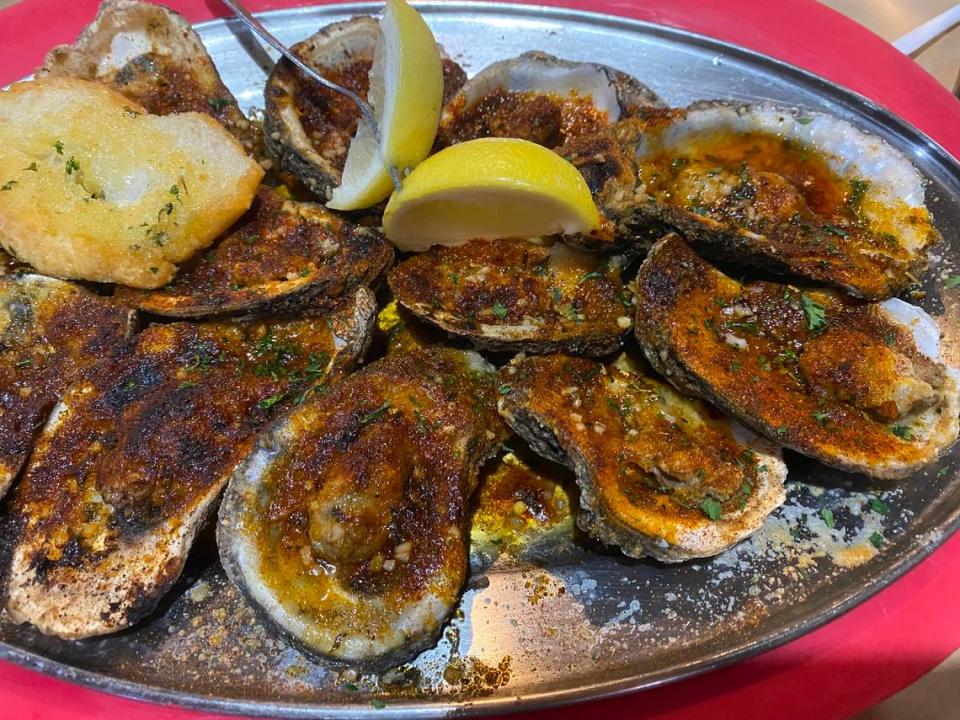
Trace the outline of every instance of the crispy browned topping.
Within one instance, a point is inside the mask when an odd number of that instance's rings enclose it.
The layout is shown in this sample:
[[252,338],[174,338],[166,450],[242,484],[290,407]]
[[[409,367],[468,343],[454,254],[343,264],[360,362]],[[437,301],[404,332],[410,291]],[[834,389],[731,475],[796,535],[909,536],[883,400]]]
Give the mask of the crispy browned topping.
[[[253,537],[259,553],[258,576],[270,593],[318,629],[313,650],[338,657],[342,649],[322,646],[321,635],[366,636],[371,643],[382,641],[412,605],[432,595],[449,609],[456,600],[467,569],[466,506],[476,483],[479,464],[491,454],[506,432],[495,412],[495,373],[474,368],[465,353],[436,347],[429,351],[387,356],[331,388],[325,396],[296,410],[281,429],[283,437],[296,439],[263,472],[255,492],[237,509],[244,517],[231,521]],[[439,627],[426,627],[417,631],[432,635]],[[410,617],[402,623],[409,633]]]
[[[869,178],[851,180],[838,178],[819,151],[776,135],[757,132],[737,133],[723,130],[688,140],[681,148],[642,158],[639,164],[640,189],[661,206],[649,209],[692,235],[693,239],[707,243],[722,242],[735,252],[764,256],[779,269],[846,288],[864,298],[887,298],[913,282],[912,273],[918,270],[916,253],[906,250],[894,236],[877,232],[861,213],[861,203],[869,185]],[[928,222],[924,209],[909,210],[918,225]],[[905,213],[906,209],[890,207],[889,212]],[[657,126],[657,118],[647,124]]]
[[642,267],[637,279],[637,334],[653,363],[662,362],[670,379],[718,401],[725,408],[776,441],[829,462],[882,466],[890,463],[923,464],[931,451],[924,436],[932,428],[913,427],[914,415],[942,402],[947,380],[944,369],[917,351],[908,331],[885,316],[878,305],[851,300],[837,294],[766,282],[741,285],[704,262],[676,235],[660,242]]
[[465,97],[458,98],[457,105],[447,109],[453,118],[445,121],[438,132],[436,147],[440,148],[460,142],[485,137],[501,137],[525,139],[547,147],[556,147],[573,138],[593,133],[609,123],[607,114],[597,109],[592,99],[572,92],[568,95],[528,92],[516,92],[497,89],[465,108]]
[[605,354],[617,348],[624,333],[629,327],[632,307],[629,294],[620,278],[622,258],[606,259],[578,252],[562,244],[540,245],[521,240],[473,241],[457,248],[437,247],[413,256],[391,270],[387,279],[398,301],[419,316],[453,333],[468,337],[480,347],[541,350],[569,348],[592,354]]
[[[12,512],[23,528],[17,542],[38,582],[70,583],[72,568],[95,576],[99,565],[109,566],[111,556],[156,534],[155,547],[164,547],[166,531],[176,534],[178,522],[196,524],[225,483],[234,464],[249,447],[254,435],[272,418],[323,389],[326,383],[351,368],[363,343],[357,339],[356,307],[350,302],[341,316],[263,321],[153,325],[138,336],[132,350],[114,362],[101,365],[89,380],[73,387],[65,399],[66,412],[53,433],[45,437],[13,499]],[[149,556],[141,558],[144,570],[132,573],[128,598],[98,632],[109,632],[147,612],[178,574],[187,549],[171,561],[177,568],[151,568]],[[136,596],[151,587],[154,572],[170,574],[159,590]],[[347,342],[334,342],[334,333],[343,334]],[[95,592],[77,587],[75,593]]]
[[199,253],[181,267],[173,281],[159,290],[147,292],[118,287],[116,297],[143,310],[164,315],[191,317],[253,310],[291,309],[307,304],[315,308],[328,308],[338,299],[358,286],[373,283],[393,261],[393,249],[384,237],[374,230],[349,223],[317,204],[288,200],[283,190],[262,186],[251,209],[231,231],[210,248]]
[[[686,398],[634,368],[606,366],[591,360],[564,355],[552,355],[515,361],[501,370],[502,392],[501,411],[514,429],[541,450],[548,446],[575,469],[584,494],[581,501],[589,516],[585,523],[598,538],[622,545],[629,554],[636,554],[638,542],[649,546],[650,539],[661,539],[673,547],[688,543],[684,536],[703,527],[710,521],[757,522],[736,517],[770,491],[760,480],[761,475],[775,470],[760,462],[759,455],[732,436],[729,420],[703,402]],[[537,427],[549,428],[549,437],[537,432]],[[658,553],[648,546],[645,552]],[[631,541],[631,533],[640,537]]]
[[107,299],[96,296],[73,284],[32,275],[0,277],[0,497],[4,494],[26,459],[47,415],[69,384],[79,379],[95,364],[106,362],[122,348],[133,322],[130,312]]

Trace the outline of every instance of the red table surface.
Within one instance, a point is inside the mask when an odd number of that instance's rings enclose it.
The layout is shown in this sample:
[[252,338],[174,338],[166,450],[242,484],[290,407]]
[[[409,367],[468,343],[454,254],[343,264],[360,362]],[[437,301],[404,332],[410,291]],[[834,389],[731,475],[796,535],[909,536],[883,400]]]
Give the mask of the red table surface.
[[[666,719],[776,717],[780,720],[844,718],[873,705],[917,680],[960,646],[960,538],[956,536],[891,587],[822,628],[784,646],[727,668],[652,691],[592,703],[586,707],[563,708],[518,716],[529,718],[579,718],[586,711],[593,715],[661,718]],[[642,5],[623,0],[549,0],[549,4],[621,15],[682,28],[739,44],[798,65],[858,92],[894,111],[960,158],[960,103],[932,77],[873,33],[812,0],[646,0]],[[217,716],[132,701],[96,692],[5,663],[0,665],[0,719],[89,720],[96,718],[123,718],[127,720],[200,720]],[[50,45],[71,41],[96,12],[97,0],[24,0],[0,13],[0,86],[33,71]],[[195,22],[226,14],[218,0],[169,0],[168,4]],[[248,0],[247,5],[257,11],[300,5],[309,0]]]

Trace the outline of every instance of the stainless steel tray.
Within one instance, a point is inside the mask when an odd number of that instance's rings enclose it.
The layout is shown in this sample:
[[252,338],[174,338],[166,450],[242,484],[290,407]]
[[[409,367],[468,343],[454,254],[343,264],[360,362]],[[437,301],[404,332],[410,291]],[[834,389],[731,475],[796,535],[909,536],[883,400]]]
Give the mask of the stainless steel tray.
[[[489,713],[572,701],[654,686],[708,670],[775,646],[815,628],[867,598],[918,562],[960,525],[960,479],[956,451],[946,461],[907,481],[876,486],[790,454],[790,500],[753,539],[713,560],[673,566],[631,560],[564,532],[545,535],[515,558],[475,547],[472,577],[457,617],[438,646],[392,677],[347,680],[272,638],[259,624],[220,571],[212,535],[200,538],[181,583],[150,620],[120,635],[84,642],[64,642],[0,622],[0,656],[49,674],[121,695],[230,713],[299,718],[359,717],[376,712],[383,702],[399,717]],[[419,5],[445,49],[472,73],[492,61],[537,48],[569,58],[605,62],[635,74],[674,105],[704,98],[766,99],[831,112],[881,136],[910,155],[929,179],[928,200],[948,244],[960,231],[960,166],[929,139],[867,100],[805,72],[752,52],[682,31],[619,18],[551,8],[447,1]],[[235,22],[216,21],[198,27],[225,80],[245,108],[259,107],[270,59]],[[941,292],[941,279],[957,265],[957,247],[946,244],[929,274],[925,308],[940,319],[947,358],[957,365],[960,341],[956,292]],[[367,3],[290,10],[263,15],[267,27],[290,43],[333,21],[380,9]],[[868,498],[878,497],[892,510],[884,516],[868,508]],[[876,555],[866,538],[879,531],[887,541]],[[837,528],[828,529],[818,511],[832,507]]]

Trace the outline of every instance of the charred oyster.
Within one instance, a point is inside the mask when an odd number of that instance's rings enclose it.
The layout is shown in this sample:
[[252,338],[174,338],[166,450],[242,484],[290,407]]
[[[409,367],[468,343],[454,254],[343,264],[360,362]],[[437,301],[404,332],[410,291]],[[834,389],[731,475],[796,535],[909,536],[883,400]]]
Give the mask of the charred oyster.
[[672,562],[718,554],[758,529],[766,517],[784,501],[786,468],[775,446],[730,421],[702,402],[681,395],[649,376],[626,357],[611,365],[561,354],[528,358],[519,356],[501,370],[499,410],[508,423],[537,453],[573,468],[581,492],[578,525],[594,538],[619,547],[626,555]]
[[435,246],[426,252],[412,256],[391,270],[387,279],[397,300],[414,314],[455,335],[466,337],[479,349],[548,352],[560,350],[601,356],[617,350],[632,321],[631,295],[620,278],[624,257],[601,258],[574,250],[561,243],[536,244],[525,240],[474,241],[458,247]]
[[236,137],[250,154],[260,155],[262,143],[260,127],[245,117],[232,94],[223,83],[210,57],[196,32],[184,17],[163,6],[137,0],[104,0],[94,21],[84,29],[73,44],[56,46],[48,52],[36,76],[69,76],[98,81],[114,89],[145,108],[151,114],[163,115],[192,111],[211,115]]
[[319,386],[349,370],[363,353],[375,313],[374,297],[363,287],[332,314],[283,320],[153,325],[138,336],[131,351],[70,388],[51,415],[11,501],[12,552],[5,590],[6,610],[13,621],[31,623],[42,632],[69,639],[101,635],[127,627],[148,614],[177,578],[196,535],[214,505],[238,460],[248,451],[258,430],[284,410],[312,395]]
[[505,433],[495,411],[495,373],[476,354],[435,347],[428,351],[390,355],[333,386],[323,397],[302,406],[262,435],[234,474],[220,510],[218,545],[226,573],[280,631],[310,652],[331,660],[380,669],[405,661],[433,643],[458,598],[468,570],[467,502],[476,484],[479,465],[493,454]]
[[261,186],[251,210],[224,237],[180,267],[172,282],[158,290],[146,291],[120,287],[114,295],[120,300],[150,313],[173,317],[199,317],[244,312],[264,313],[290,311],[300,307],[329,308],[340,298],[362,285],[370,285],[380,278],[393,261],[393,249],[387,240],[375,230],[352,224],[317,204],[292,201],[281,189]]
[[766,267],[841,288],[858,297],[883,300],[907,288],[926,267],[928,247],[940,240],[924,201],[924,179],[904,155],[881,140],[829,115],[767,105],[740,105],[704,101],[684,110],[667,111],[645,120],[639,132],[625,132],[632,139],[639,180],[634,197],[627,193],[619,200],[635,213],[633,221],[664,222],[723,258]]
[[651,90],[626,73],[601,64],[567,61],[539,51],[531,51],[514,58],[494,63],[466,82],[444,107],[436,144],[439,149],[458,142],[489,136],[525,139],[551,148],[559,146],[576,137],[593,133],[606,126],[651,108],[663,107],[661,101]]
[[881,478],[902,478],[932,462],[956,441],[960,430],[960,397],[956,372],[939,361],[939,330],[934,320],[918,308],[896,299],[878,303],[855,301],[839,294],[768,282],[741,284],[706,263],[679,237],[671,234],[656,244],[641,267],[636,283],[637,300],[636,335],[649,361],[679,389],[710,400],[758,432],[779,443],[835,467]]
[[107,362],[122,350],[135,322],[135,313],[74,284],[39,275],[23,274],[0,277],[0,498],[6,493],[28,456],[43,422],[68,386],[97,364]]
[[[272,71],[265,88],[265,136],[267,147],[283,168],[291,172],[323,200],[328,200],[332,189],[339,184],[350,141],[356,131],[360,115],[352,101],[309,80],[287,60],[281,58]],[[361,16],[326,26],[310,37],[292,46],[293,51],[327,78],[365,98],[369,88],[369,75],[380,26],[374,17]],[[459,89],[466,77],[462,69],[440,51],[443,56],[444,100]]]

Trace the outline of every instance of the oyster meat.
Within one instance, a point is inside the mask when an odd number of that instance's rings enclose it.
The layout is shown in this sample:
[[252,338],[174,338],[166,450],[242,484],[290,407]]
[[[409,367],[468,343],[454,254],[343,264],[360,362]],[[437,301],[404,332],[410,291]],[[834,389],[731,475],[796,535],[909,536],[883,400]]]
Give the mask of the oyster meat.
[[163,6],[137,0],[104,0],[94,21],[84,29],[73,44],[56,46],[49,51],[36,76],[69,76],[101,82],[129,98],[152,114],[161,115],[193,111],[212,116],[237,138],[251,155],[260,155],[262,146],[262,135],[259,125],[253,123],[241,112],[233,95],[223,83],[213,62],[196,32],[183,16]]
[[593,133],[610,124],[662,105],[656,94],[629,74],[601,64],[567,61],[539,51],[531,51],[514,58],[494,63],[466,82],[444,107],[436,144],[437,148],[482,137],[504,137],[525,139],[551,148],[559,146],[576,137]]
[[617,350],[632,321],[632,297],[620,278],[624,258],[617,256],[604,258],[579,252],[562,243],[535,243],[523,240],[476,240],[458,247],[436,247],[411,257],[389,271],[388,282],[397,300],[417,316],[453,334],[467,338],[481,349],[544,352],[563,350],[590,355],[603,355]]
[[655,221],[680,229],[689,240],[703,244],[704,252],[838,287],[857,297],[876,300],[894,296],[912,284],[926,267],[928,247],[940,240],[924,201],[924,179],[903,154],[880,139],[830,115],[767,105],[740,105],[706,101],[682,110],[666,111],[645,120],[641,131],[624,133],[637,141],[634,145],[639,180],[634,197],[625,198],[635,214],[632,222]]
[[364,351],[375,314],[375,301],[369,290],[361,288],[332,314],[296,318],[198,324],[178,323],[154,325],[137,336],[133,350],[72,386],[52,413],[10,503],[9,532],[12,548],[5,590],[7,615],[15,622],[29,622],[45,633],[68,639],[101,635],[125,628],[149,614],[178,577],[195,536],[213,508],[234,467],[251,447],[255,435],[266,423],[353,367]]
[[221,506],[217,536],[222,563],[230,578],[281,633],[311,653],[332,660],[379,670],[403,662],[433,644],[460,595],[468,567],[467,502],[477,483],[478,467],[495,452],[506,431],[495,412],[496,374],[477,354],[440,347],[387,356],[330,388],[324,396],[301,406],[263,434],[234,474]]
[[282,189],[261,186],[251,209],[224,237],[180,267],[173,281],[158,290],[148,291],[118,287],[115,296],[121,301],[151,313],[173,317],[200,317],[241,312],[250,313],[286,312],[302,307],[327,308],[359,286],[374,284],[393,262],[393,247],[378,231],[347,222],[321,205],[290,200]]
[[[291,172],[323,200],[328,200],[332,189],[339,185],[350,142],[356,131],[360,115],[352,101],[313,82],[286,60],[281,58],[274,67],[265,87],[265,136],[267,147],[283,168]],[[379,32],[378,20],[368,16],[360,16],[326,26],[313,35],[291,47],[296,54],[330,80],[353,91],[361,97],[366,97],[369,87],[369,73]],[[466,78],[464,71],[443,53],[444,100],[458,90]]]
[[876,303],[853,300],[839,293],[768,282],[738,283],[704,261],[677,235],[669,235],[656,244],[641,267],[636,281],[637,307],[635,333],[650,363],[681,390],[708,399],[758,432],[783,445],[838,468],[882,478],[903,478],[935,460],[956,441],[960,427],[960,397],[956,371],[939,360],[939,327],[924,311],[897,299]]
[[19,473],[47,416],[68,386],[97,364],[107,362],[122,349],[135,323],[135,313],[69,282],[32,274],[18,274],[0,277],[0,498],[4,495]]
[[651,556],[666,563],[718,554],[754,532],[784,500],[786,468],[777,447],[728,419],[702,401],[684,397],[648,374],[626,355],[609,365],[565,354],[536,357],[519,356],[501,370],[499,411],[509,425],[541,455],[571,467],[581,491],[578,524],[589,535],[633,557]]

